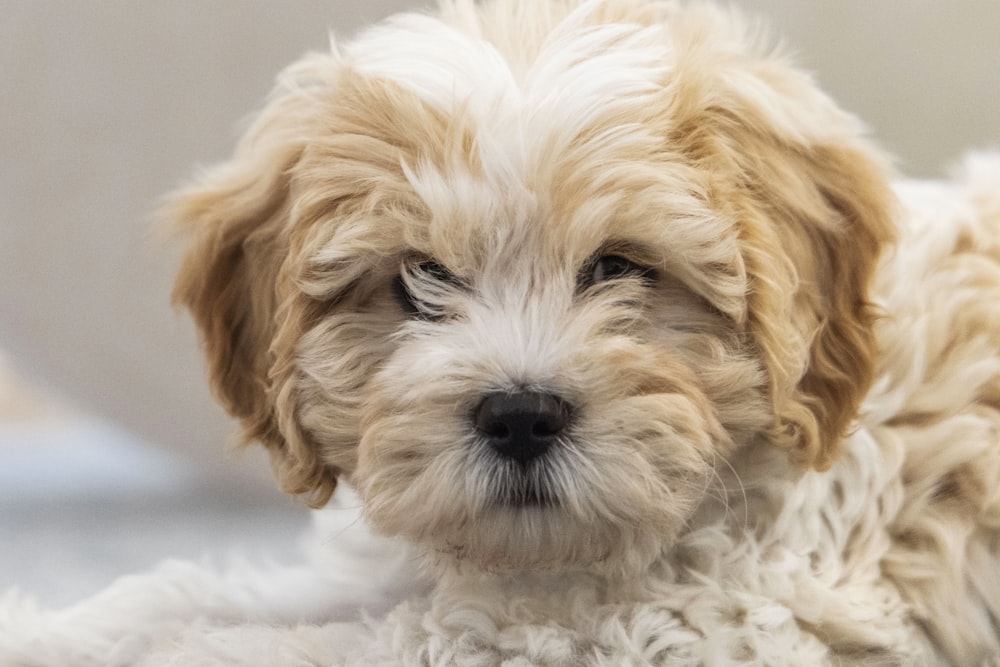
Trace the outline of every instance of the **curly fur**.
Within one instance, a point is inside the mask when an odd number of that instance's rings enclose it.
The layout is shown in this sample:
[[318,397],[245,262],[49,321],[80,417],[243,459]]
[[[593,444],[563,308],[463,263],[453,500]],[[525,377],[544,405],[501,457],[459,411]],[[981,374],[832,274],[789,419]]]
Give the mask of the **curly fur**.
[[[281,486],[322,507],[342,479],[357,489],[366,522],[421,564],[401,580],[436,583],[364,625],[290,629],[189,627],[178,641],[155,649],[147,664],[162,664],[201,649],[220,662],[267,648],[285,664],[887,664],[983,664],[1000,659],[1000,171],[995,158],[980,158],[960,185],[890,187],[891,171],[855,121],[726,11],[636,0],[455,2],[445,2],[438,17],[410,14],[393,18],[329,54],[310,56],[290,68],[232,159],[176,195],[165,213],[193,237],[174,294],[200,324],[215,391],[252,439],[269,448]],[[572,406],[572,424],[543,462],[522,470],[490,453],[469,417],[485,394],[528,389],[557,394]],[[598,256],[623,256],[649,273],[593,284],[581,279]],[[496,502],[526,484],[555,500],[538,506]],[[395,293],[401,284],[423,315],[415,318]],[[400,601],[374,585],[370,599]]]

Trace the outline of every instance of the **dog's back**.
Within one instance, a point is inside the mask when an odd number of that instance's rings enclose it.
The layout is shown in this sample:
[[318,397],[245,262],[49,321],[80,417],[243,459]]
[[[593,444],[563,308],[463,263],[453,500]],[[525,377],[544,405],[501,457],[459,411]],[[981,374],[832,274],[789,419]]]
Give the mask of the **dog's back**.
[[911,603],[914,614],[956,664],[972,664],[1000,651],[997,622],[1000,617],[1000,581],[995,576],[1000,555],[1000,265],[1000,155],[970,159],[965,174],[955,184],[906,184],[899,188],[904,210],[899,249],[887,258],[877,292],[887,312],[877,332],[882,349],[880,379],[867,402],[863,421],[881,444],[887,460],[900,466],[899,479],[882,494],[876,511],[891,517],[886,526],[891,545],[882,560],[883,570]]

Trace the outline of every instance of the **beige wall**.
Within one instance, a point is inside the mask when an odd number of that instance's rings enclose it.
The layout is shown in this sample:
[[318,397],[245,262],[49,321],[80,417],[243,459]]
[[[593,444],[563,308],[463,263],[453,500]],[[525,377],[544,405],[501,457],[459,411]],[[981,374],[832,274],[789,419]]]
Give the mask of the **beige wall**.
[[[0,0],[0,285],[0,343],[16,365],[52,387],[154,439],[200,459],[207,470],[220,475],[256,475],[261,466],[256,460],[240,468],[225,464],[221,443],[232,429],[208,396],[190,322],[166,306],[175,255],[150,238],[147,217],[157,197],[190,173],[192,166],[224,158],[234,141],[236,121],[258,106],[277,71],[305,50],[325,47],[327,26],[347,35],[359,24],[413,3],[404,1],[307,0],[260,2],[241,0],[105,0],[100,2]],[[1000,3],[995,0],[745,0],[744,7],[764,14],[836,98],[865,117],[910,174],[933,175],[966,148],[1000,143]]]
[[911,176],[938,177],[946,173],[944,169],[971,148],[1000,147],[1000,3],[996,0],[741,0],[740,6],[763,14],[802,64],[816,73],[821,84],[844,106],[865,119],[880,142],[897,157],[901,170]]

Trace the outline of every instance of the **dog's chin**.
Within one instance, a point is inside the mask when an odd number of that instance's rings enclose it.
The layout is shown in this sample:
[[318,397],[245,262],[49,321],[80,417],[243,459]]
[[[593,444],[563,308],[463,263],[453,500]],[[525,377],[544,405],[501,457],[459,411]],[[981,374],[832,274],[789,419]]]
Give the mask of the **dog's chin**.
[[697,502],[694,492],[685,500],[679,497],[686,494],[675,486],[672,504],[643,502],[639,496],[625,491],[612,497],[595,492],[582,495],[567,495],[564,490],[540,482],[544,475],[533,475],[526,471],[501,485],[484,486],[481,495],[463,496],[450,487],[424,488],[414,496],[381,485],[377,477],[361,487],[365,516],[380,533],[401,537],[417,547],[429,565],[471,567],[493,573],[581,571],[604,575],[630,575],[644,570],[671,546]]
[[498,505],[483,513],[475,525],[433,535],[412,535],[430,563],[437,566],[471,566],[490,573],[505,574],[523,572],[560,572],[581,571],[604,574],[637,572],[649,566],[669,543],[669,537],[660,532],[644,531],[637,526],[612,525],[607,523],[585,524],[555,504],[526,503],[519,505]]

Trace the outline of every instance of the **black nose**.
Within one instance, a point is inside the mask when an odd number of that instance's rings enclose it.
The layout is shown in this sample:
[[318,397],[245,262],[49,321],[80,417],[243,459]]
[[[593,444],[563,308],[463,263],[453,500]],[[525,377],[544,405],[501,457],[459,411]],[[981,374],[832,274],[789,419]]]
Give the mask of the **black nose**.
[[569,408],[563,400],[551,394],[529,391],[511,393],[499,392],[487,395],[476,409],[474,416],[476,427],[493,449],[503,456],[524,464],[545,453],[569,423]]

